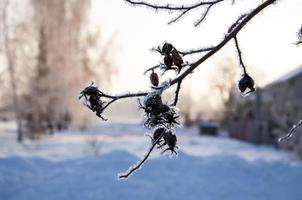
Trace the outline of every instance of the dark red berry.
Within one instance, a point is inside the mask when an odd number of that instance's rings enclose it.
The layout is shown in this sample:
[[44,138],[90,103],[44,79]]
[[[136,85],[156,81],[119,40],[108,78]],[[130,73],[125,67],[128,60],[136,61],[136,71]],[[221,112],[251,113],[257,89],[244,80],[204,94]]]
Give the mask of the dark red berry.
[[153,86],[158,86],[159,84],[159,78],[157,74],[158,73],[156,73],[152,71],[152,73],[150,75],[150,81]]
[[172,52],[172,56],[173,62],[176,66],[181,67],[183,63],[183,61],[182,57],[181,57],[176,49],[173,49]]

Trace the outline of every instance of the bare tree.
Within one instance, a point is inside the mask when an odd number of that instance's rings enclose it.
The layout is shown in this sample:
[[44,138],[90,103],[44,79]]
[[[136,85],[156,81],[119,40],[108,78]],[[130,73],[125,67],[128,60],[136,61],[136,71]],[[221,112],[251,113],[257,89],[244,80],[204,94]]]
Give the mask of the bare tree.
[[15,68],[13,62],[13,55],[10,43],[11,38],[10,37],[10,30],[8,30],[8,11],[9,1],[7,0],[3,0],[2,2],[1,0],[2,20],[3,23],[2,28],[2,32],[4,39],[3,37],[4,50],[6,57],[7,63],[10,79],[11,90],[15,115],[16,120],[17,124],[17,140],[18,142],[22,142],[23,138],[23,134],[21,124],[21,114],[20,109],[19,98],[17,94],[17,84],[15,72]]
[[45,0],[31,0],[33,15],[32,24],[27,24],[35,29],[36,33],[34,39],[36,43],[36,61],[33,65],[31,74],[27,75],[28,85],[26,97],[26,109],[23,109],[30,135],[34,138],[47,132],[53,132],[53,129],[59,129],[66,128],[69,123],[81,126],[87,126],[91,120],[89,115],[83,109],[74,99],[78,92],[79,87],[93,79],[101,83],[103,88],[109,89],[115,71],[114,60],[114,36],[108,41],[104,41],[100,31],[90,31],[89,26],[89,22],[90,0],[55,0],[51,1]]
[[230,117],[229,115],[232,111],[233,107],[231,106],[231,102],[233,101],[235,97],[234,90],[236,90],[234,86],[234,83],[236,75],[236,69],[234,68],[235,64],[233,60],[227,59],[226,62],[220,63],[219,63],[214,67],[210,73],[209,78],[209,89],[211,93],[210,94],[219,98],[215,98],[219,106],[219,110],[218,114],[216,111],[216,119],[220,120],[221,122],[225,122],[225,119]]
[[[144,125],[148,128],[153,129],[152,144],[146,155],[143,159],[133,166],[126,172],[119,175],[119,178],[126,178],[142,166],[142,165],[148,158],[156,145],[159,148],[167,147],[163,152],[170,150],[171,154],[175,153],[177,138],[175,134],[175,129],[179,123],[177,121],[178,115],[175,108],[178,102],[178,98],[183,80],[189,75],[198,67],[224,47],[228,42],[233,41],[235,45],[235,49],[238,54],[239,63],[243,70],[242,76],[238,85],[240,91],[245,94],[255,91],[254,81],[248,74],[243,60],[238,38],[238,33],[256,16],[263,10],[277,2],[277,0],[266,0],[261,2],[258,6],[250,11],[239,16],[237,20],[225,31],[223,39],[218,44],[210,45],[208,47],[190,50],[177,50],[176,47],[169,43],[165,43],[154,50],[164,57],[164,62],[146,70],[147,71],[161,70],[163,74],[168,70],[176,70],[177,76],[173,79],[164,81],[158,86],[158,77],[153,74],[150,78],[153,85],[150,91],[134,93],[127,93],[120,95],[112,95],[104,92],[93,85],[86,87],[81,93],[80,97],[84,97],[86,101],[86,106],[94,112],[100,118],[105,119],[102,115],[105,109],[118,100],[126,98],[139,97],[143,97],[139,102],[139,106],[146,112]],[[213,9],[218,4],[222,2],[227,2],[227,0],[199,1],[189,5],[174,5],[170,4],[164,5],[158,5],[142,1],[124,0],[133,6],[144,6],[152,9],[156,11],[165,11],[177,13],[176,17],[170,20],[169,24],[174,23],[186,15],[191,11],[201,8],[205,10],[198,19],[194,25],[197,26],[201,24],[208,15],[209,11]],[[174,85],[176,85],[174,100],[170,103],[163,103],[161,97],[162,93]],[[193,63],[184,62],[182,56],[192,55],[193,54],[204,54]],[[236,2],[232,1],[233,5]]]

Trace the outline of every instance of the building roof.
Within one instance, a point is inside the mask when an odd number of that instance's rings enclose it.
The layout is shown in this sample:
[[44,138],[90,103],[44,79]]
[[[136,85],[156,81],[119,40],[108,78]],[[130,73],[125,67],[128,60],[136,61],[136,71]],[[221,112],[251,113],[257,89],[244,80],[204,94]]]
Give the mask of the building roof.
[[302,75],[302,66],[301,66],[297,68],[282,76],[277,79],[268,85],[273,85],[273,84],[285,82],[292,79],[297,77],[298,76]]

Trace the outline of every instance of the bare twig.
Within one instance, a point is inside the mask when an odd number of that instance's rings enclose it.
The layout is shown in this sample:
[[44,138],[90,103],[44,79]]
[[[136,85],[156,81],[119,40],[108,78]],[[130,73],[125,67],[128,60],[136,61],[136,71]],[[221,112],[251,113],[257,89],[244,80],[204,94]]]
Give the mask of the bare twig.
[[127,171],[127,172],[119,174],[118,175],[119,179],[125,179],[129,177],[132,173],[140,168],[148,158],[156,145],[161,140],[165,133],[164,131],[160,136],[159,138],[154,141],[153,141],[152,145],[147,153],[142,160],[138,162],[138,163],[134,165],[136,166],[131,166]]
[[302,120],[301,120],[296,124],[294,124],[290,131],[285,135],[279,138],[278,141],[279,142],[281,142],[290,138],[294,135],[295,132],[294,131],[300,127],[301,125],[302,127]]
[[197,8],[204,5],[210,5],[215,4],[219,2],[224,1],[224,0],[206,1],[202,1],[198,3],[190,5],[184,6],[186,5],[180,5],[180,6],[168,4],[166,5],[159,5],[148,3],[143,1],[139,1],[125,0],[127,2],[134,5],[140,5],[144,6],[157,10],[166,10],[170,11],[172,10],[176,11],[191,10]]
[[201,17],[198,21],[194,23],[194,26],[199,26],[201,23],[201,21],[202,23],[208,14],[213,5],[214,5],[216,4],[212,4],[208,6],[205,11],[201,16]]
[[[206,52],[211,50],[215,48],[216,47],[212,46],[210,47],[201,48],[197,49],[193,49],[184,51],[177,50],[179,54],[180,53],[183,56],[189,55],[193,54]],[[152,48],[151,51],[154,51],[160,53],[161,55],[165,55],[164,54],[161,50],[159,46],[155,48]]]
[[212,50],[216,47],[211,46],[213,47],[209,47],[192,50],[182,51],[177,51],[184,56],[193,54],[207,52]]
[[140,92],[136,93],[131,93],[120,95],[114,95],[116,96],[110,95],[104,93],[103,92],[101,96],[103,96],[103,97],[111,99],[111,101],[110,101],[103,107],[102,111],[104,111],[108,106],[109,108],[109,105],[118,100],[128,98],[138,97],[145,96],[149,93],[146,92]]
[[143,72],[144,75],[148,73],[147,72],[154,70],[158,68],[161,68],[163,64],[158,64],[160,65],[156,65],[152,67],[147,69],[148,70],[145,70],[144,74]]
[[175,106],[177,105],[179,94],[181,86],[182,80],[178,82],[177,87],[175,92],[175,96],[174,101],[172,105]]
[[169,25],[176,22],[181,18],[188,12],[191,10],[186,10],[182,12],[180,13],[182,14],[180,14],[176,17],[172,19],[168,22]]
[[205,1],[201,1],[197,3],[189,5],[173,5],[169,4],[165,5],[159,5],[148,3],[143,1],[139,1],[125,0],[127,2],[133,5],[145,6],[149,8],[151,8],[157,11],[160,10],[179,12],[180,12],[180,14],[174,18],[169,21],[168,24],[171,24],[176,22],[180,19],[186,14],[190,11],[191,11],[198,8],[207,6],[206,9],[206,10],[202,15],[201,19],[198,20],[195,24],[195,26],[197,26],[204,20],[212,6],[225,0]]
[[246,73],[246,68],[243,61],[242,56],[241,49],[240,51],[239,44],[237,38],[237,36],[234,37],[235,44],[237,51],[239,59],[240,64],[243,69],[244,76]]

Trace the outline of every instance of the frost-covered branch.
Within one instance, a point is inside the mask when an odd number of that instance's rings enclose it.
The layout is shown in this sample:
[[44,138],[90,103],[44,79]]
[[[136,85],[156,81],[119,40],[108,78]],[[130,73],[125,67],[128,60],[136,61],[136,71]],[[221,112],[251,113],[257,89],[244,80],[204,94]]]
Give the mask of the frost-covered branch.
[[290,138],[294,135],[296,129],[298,129],[301,125],[302,127],[302,120],[301,120],[296,124],[294,124],[290,131],[285,135],[279,138],[278,141],[278,142],[282,142]]
[[128,172],[118,174],[118,176],[120,179],[124,179],[129,177],[133,172],[139,169],[140,169],[140,168],[149,157],[154,148],[162,138],[164,136],[165,132],[164,132],[154,141],[153,141],[152,145],[147,153],[143,158],[143,159],[133,166],[130,167],[127,171]]
[[155,10],[156,11],[160,10],[174,12],[179,12],[179,14],[174,18],[169,21],[168,24],[171,24],[176,22],[179,20],[189,12],[196,9],[201,8],[205,8],[205,12],[203,13],[198,21],[193,24],[197,27],[207,16],[210,10],[214,5],[224,1],[227,1],[225,0],[205,1],[200,1],[196,3],[188,5],[174,5],[170,4],[164,5],[160,5],[149,3],[144,1],[140,1],[124,0],[127,2],[133,5],[138,6],[144,6]]
[[175,96],[174,101],[172,105],[175,106],[177,105],[179,94],[181,87],[181,85],[182,81],[180,81],[179,83],[178,81],[177,87],[175,92]]
[[212,50],[211,50],[199,59],[194,63],[178,77],[171,81],[171,85],[173,85],[177,83],[191,73],[201,64],[216,53],[238,34],[245,25],[259,13],[264,9],[270,5],[276,2],[276,0],[267,0],[261,4],[249,13],[244,15],[245,17],[240,16],[238,20],[237,21],[239,20],[238,24],[228,33],[222,41],[215,46],[214,46]]
[[[105,119],[102,115],[105,109],[109,107],[110,105],[116,101],[121,99],[137,97],[146,96],[147,94],[146,92],[130,93],[128,93],[120,95],[111,95],[107,94],[100,90],[95,86],[93,81],[89,86],[87,86],[84,90],[80,92],[80,96],[78,98],[79,100],[84,97],[85,101],[84,100],[84,105],[94,112],[96,112],[96,115],[101,118],[101,119],[106,121],[108,119]],[[106,100],[110,100],[108,102],[104,101]]]
[[[246,70],[242,60],[241,53],[236,36],[248,22],[264,9],[270,5],[276,2],[276,0],[267,0],[248,13],[240,16],[230,27],[222,41],[219,43],[206,48],[188,51],[178,51],[171,43],[165,43],[160,47],[153,49],[158,52],[163,56],[163,62],[146,70],[144,74],[150,73],[150,81],[152,85],[150,91],[146,92],[133,93],[129,93],[122,95],[109,95],[100,90],[92,84],[84,89],[81,93],[80,98],[84,97],[86,106],[94,112],[101,118],[104,119],[101,115],[105,109],[111,105],[116,101],[120,99],[136,97],[140,97],[139,102],[139,108],[144,110],[145,116],[144,126],[149,129],[153,129],[152,144],[146,156],[139,162],[133,166],[125,173],[119,175],[119,178],[126,178],[139,169],[148,158],[156,145],[160,148],[167,147],[162,153],[168,151],[177,154],[176,149],[177,138],[175,134],[175,128],[180,124],[177,120],[179,116],[175,108],[177,104],[182,82],[190,74],[199,66],[204,62],[211,57],[227,44],[231,40],[234,38],[239,57],[240,65]],[[191,10],[205,5],[206,11],[202,16],[198,24],[206,17],[211,7],[224,0],[208,1],[202,1],[198,3],[186,6],[167,5],[165,6],[155,5],[140,1],[124,0],[133,5],[142,5],[156,10],[177,11],[181,14],[172,22],[175,22]],[[239,82],[239,89],[244,93],[248,87],[251,93],[254,89],[254,80],[244,71],[244,75]],[[162,101],[162,93],[175,84],[177,84],[173,103],[170,106]],[[177,74],[174,79],[162,81],[160,85],[159,75],[155,72],[159,70],[164,73],[168,70],[175,70]],[[192,63],[185,62],[181,56],[205,52],[205,54]],[[105,100],[109,100],[107,103]]]

